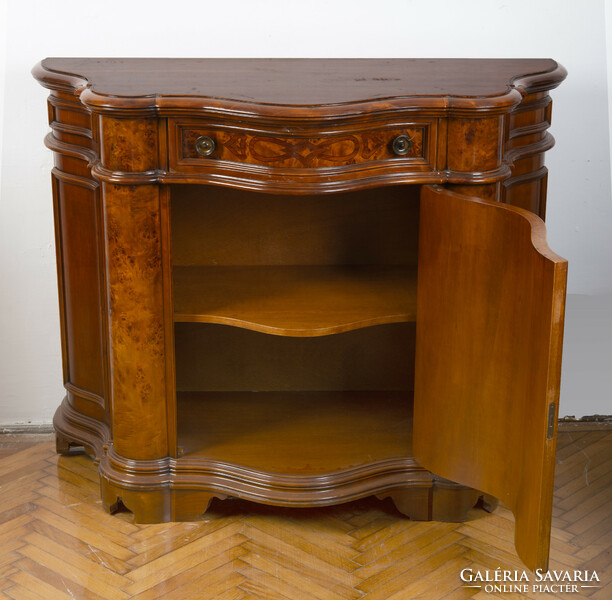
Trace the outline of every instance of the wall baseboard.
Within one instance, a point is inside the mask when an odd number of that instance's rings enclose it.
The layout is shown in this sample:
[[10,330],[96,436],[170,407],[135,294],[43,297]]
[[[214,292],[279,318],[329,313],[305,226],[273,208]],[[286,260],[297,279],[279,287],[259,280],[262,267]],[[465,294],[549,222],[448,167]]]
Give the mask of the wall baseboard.
[[[558,420],[558,431],[570,431],[603,430],[612,429],[612,415],[591,415],[582,417],[579,419],[573,416],[566,416]],[[0,435],[5,434],[13,435],[18,434],[51,434],[55,432],[51,423],[33,424],[22,424],[8,424],[0,425]]]
[[33,424],[8,424],[0,425],[0,434],[50,434],[54,433],[53,425],[51,423]]
[[579,419],[573,416],[566,416],[560,419],[559,418],[558,431],[576,431],[599,430],[612,430],[612,415],[599,415],[594,415],[584,416]]

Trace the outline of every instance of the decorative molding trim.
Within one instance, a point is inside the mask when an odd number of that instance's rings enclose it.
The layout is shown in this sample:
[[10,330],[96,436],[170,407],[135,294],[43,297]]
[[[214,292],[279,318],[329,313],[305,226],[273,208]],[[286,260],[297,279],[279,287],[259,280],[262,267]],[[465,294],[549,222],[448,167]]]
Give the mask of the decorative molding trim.
[[516,128],[511,130],[508,139],[510,140],[514,140],[521,137],[545,132],[550,126],[550,123],[545,120],[538,123],[531,125],[523,127]]
[[61,133],[79,136],[92,140],[93,136],[91,130],[87,128],[82,127],[73,125],[65,124],[58,121],[54,121],[50,123],[51,130]]
[[539,180],[545,177],[548,173],[547,167],[543,166],[535,171],[527,173],[506,179],[502,183],[505,188],[508,189],[512,188],[514,186],[519,185],[533,181]]
[[104,398],[103,398],[97,394],[88,391],[78,387],[70,382],[66,382],[64,385],[64,388],[73,395],[78,396],[98,404],[104,409],[105,403]]
[[83,160],[90,164],[96,160],[98,156],[94,150],[73,144],[69,144],[58,139],[50,131],[44,139],[45,146],[51,150],[58,153]]
[[67,398],[66,397],[58,408],[53,419],[53,426],[56,434],[76,443],[76,445],[82,445],[86,450],[91,450],[95,457],[97,463],[99,460],[105,450],[105,445],[110,438],[110,428],[104,423],[99,420],[84,415],[75,410],[69,403]]
[[51,171],[53,177],[57,178],[56,179],[69,184],[87,188],[92,190],[96,190],[99,186],[98,182],[90,179],[69,173],[67,173],[55,167]]
[[302,194],[342,192],[387,185],[408,184],[471,184],[476,185],[500,182],[511,174],[510,166],[505,164],[491,171],[481,172],[436,171],[428,170],[407,172],[404,163],[390,159],[394,163],[392,171],[388,161],[373,163],[324,169],[284,169],[264,167],[255,165],[218,161],[213,164],[199,167],[198,172],[179,173],[171,171],[154,170],[143,172],[123,172],[107,170],[98,160],[92,165],[92,176],[100,182],[125,185],[146,185],[158,183],[203,183],[254,191]]
[[521,159],[548,151],[555,145],[555,139],[551,134],[545,133],[542,137],[542,139],[532,144],[521,146],[507,150],[504,155],[504,160],[511,165]]

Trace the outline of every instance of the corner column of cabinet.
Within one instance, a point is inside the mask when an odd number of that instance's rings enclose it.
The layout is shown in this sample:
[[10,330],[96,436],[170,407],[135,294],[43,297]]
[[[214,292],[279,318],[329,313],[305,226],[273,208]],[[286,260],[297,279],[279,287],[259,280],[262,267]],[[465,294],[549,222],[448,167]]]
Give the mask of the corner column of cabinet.
[[459,113],[448,117],[446,147],[448,183],[445,187],[457,193],[492,201],[500,201],[500,181],[509,174],[509,170],[502,160],[502,145],[505,114],[492,114],[474,117],[473,115]]
[[176,454],[174,373],[169,221],[169,200],[166,188],[155,183],[155,173],[158,166],[158,120],[153,118],[134,119],[99,115],[101,162],[94,175],[102,181],[107,290],[109,317],[109,355],[111,378],[111,423],[113,442],[111,457],[141,461],[157,461]]

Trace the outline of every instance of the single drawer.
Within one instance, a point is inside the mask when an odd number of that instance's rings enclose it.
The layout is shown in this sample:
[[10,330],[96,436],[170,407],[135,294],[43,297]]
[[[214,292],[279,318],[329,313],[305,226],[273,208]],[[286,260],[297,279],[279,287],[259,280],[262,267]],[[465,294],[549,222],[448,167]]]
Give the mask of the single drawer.
[[396,123],[383,124],[375,128],[356,127],[330,130],[322,132],[304,128],[288,127],[280,131],[247,128],[243,126],[203,124],[196,120],[170,119],[169,126],[170,169],[181,172],[197,172],[198,168],[210,167],[213,162],[238,163],[264,168],[291,169],[326,169],[364,163],[380,162],[382,167],[401,160],[403,169],[418,171],[432,170],[433,143],[432,145],[434,122]]

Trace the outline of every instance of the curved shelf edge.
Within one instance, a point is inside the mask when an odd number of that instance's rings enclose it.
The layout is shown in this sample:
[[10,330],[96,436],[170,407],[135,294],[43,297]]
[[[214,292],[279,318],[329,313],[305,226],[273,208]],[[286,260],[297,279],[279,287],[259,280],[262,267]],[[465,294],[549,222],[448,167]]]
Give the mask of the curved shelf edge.
[[369,326],[416,321],[416,266],[339,266],[218,266],[176,266],[173,271],[174,283],[174,321],[221,324],[279,336],[300,337],[315,337],[346,332]]
[[182,314],[175,317],[174,323],[186,322],[224,325],[277,336],[288,337],[319,337],[352,331],[363,328],[387,324],[414,322],[417,316],[408,312],[403,314],[391,315],[340,323],[326,327],[308,328],[297,328],[277,327],[236,318],[210,315],[192,314]]

